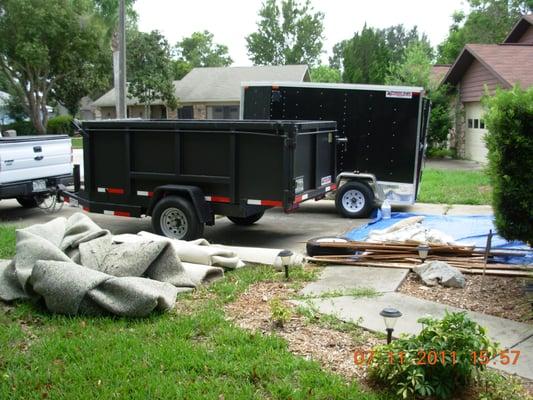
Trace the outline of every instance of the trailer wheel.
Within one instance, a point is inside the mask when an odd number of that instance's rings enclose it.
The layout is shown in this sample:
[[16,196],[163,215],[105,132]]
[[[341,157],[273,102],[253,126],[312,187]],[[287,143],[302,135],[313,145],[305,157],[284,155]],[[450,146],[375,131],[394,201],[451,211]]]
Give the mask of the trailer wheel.
[[244,226],[249,226],[253,224],[259,220],[263,217],[265,211],[259,211],[261,212],[245,217],[238,217],[228,216],[228,219],[234,223],[234,224]]
[[337,210],[343,216],[350,218],[362,218],[368,216],[374,207],[374,194],[368,185],[361,182],[351,181],[341,186],[336,195],[335,202]]
[[191,203],[185,199],[175,196],[167,196],[160,200],[155,206],[152,215],[152,224],[153,228],[156,233],[173,239],[188,240],[196,239],[202,236],[204,228],[203,224],[199,222],[198,218]]
[[27,208],[33,208],[37,207],[42,203],[44,199],[40,197],[39,198],[35,196],[26,196],[24,197],[17,197],[16,199],[17,201],[22,207]]

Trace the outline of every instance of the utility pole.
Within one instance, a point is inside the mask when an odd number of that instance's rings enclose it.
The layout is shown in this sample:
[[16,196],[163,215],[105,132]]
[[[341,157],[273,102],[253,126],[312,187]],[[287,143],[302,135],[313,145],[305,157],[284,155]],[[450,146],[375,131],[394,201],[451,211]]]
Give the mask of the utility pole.
[[119,0],[119,21],[118,40],[119,44],[118,59],[118,79],[115,81],[116,85],[115,89],[116,95],[116,104],[117,118],[122,119],[127,118],[126,93],[126,52],[125,11],[125,0]]

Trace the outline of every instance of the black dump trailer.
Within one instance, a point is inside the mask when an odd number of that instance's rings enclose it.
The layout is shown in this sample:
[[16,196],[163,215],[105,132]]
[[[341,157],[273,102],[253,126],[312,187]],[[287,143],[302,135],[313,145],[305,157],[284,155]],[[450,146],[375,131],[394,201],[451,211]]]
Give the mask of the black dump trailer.
[[242,83],[241,100],[241,119],[333,120],[337,122],[338,134],[347,139],[340,144],[337,160],[338,175],[336,181],[338,188],[336,195],[336,207],[342,215],[353,218],[367,216],[373,208],[387,199],[391,205],[409,205],[415,202],[421,177],[426,145],[426,134],[430,110],[430,101],[425,97],[423,88],[373,85],[265,82]]
[[214,225],[215,214],[227,216],[236,224],[249,225],[259,220],[268,208],[281,207],[287,212],[294,210],[305,200],[323,198],[326,193],[335,189],[336,163],[336,122],[324,121],[163,120],[159,121],[127,120],[85,121],[80,128],[83,137],[84,165],[84,185],[82,190],[76,175],[77,186],[73,192],[64,191],[65,201],[91,212],[130,217],[151,216],[154,231],[165,236],[188,240],[202,236],[204,225]]

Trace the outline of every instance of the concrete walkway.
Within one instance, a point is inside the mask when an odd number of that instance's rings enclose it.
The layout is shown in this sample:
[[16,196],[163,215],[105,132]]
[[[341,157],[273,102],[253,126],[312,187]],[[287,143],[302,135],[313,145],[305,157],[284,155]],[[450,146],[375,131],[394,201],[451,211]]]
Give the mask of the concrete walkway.
[[[369,331],[384,332],[384,322],[379,313],[384,307],[393,307],[398,309],[404,314],[398,321],[394,333],[395,337],[401,334],[418,334],[422,328],[421,324],[417,322],[419,318],[429,315],[439,318],[443,317],[446,311],[451,312],[466,311],[470,318],[486,328],[489,336],[495,341],[499,342],[502,348],[521,351],[518,361],[515,365],[502,365],[497,357],[490,366],[509,373],[514,373],[529,379],[533,379],[533,325],[513,321],[476,312],[468,311],[442,304],[413,297],[395,292],[407,275],[408,270],[396,269],[361,267],[332,266],[325,268],[318,281],[308,284],[300,293],[314,298],[303,301],[292,301],[300,305],[312,304],[320,313],[333,315],[341,320],[355,323]],[[340,290],[345,291],[357,288],[372,288],[381,294],[376,297],[360,297],[344,296],[329,298],[320,298],[321,294]]]

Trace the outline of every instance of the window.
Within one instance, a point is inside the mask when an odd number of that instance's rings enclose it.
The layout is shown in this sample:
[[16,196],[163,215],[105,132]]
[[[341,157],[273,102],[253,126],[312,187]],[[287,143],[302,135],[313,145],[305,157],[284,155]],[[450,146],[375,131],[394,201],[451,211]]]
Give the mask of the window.
[[180,108],[178,108],[178,119],[193,119],[193,106],[184,106]]
[[208,119],[239,119],[239,106],[235,105],[225,105],[223,106],[208,106]]
[[483,119],[480,119],[479,125],[480,123],[480,129],[485,129],[485,124]]
[[468,119],[468,128],[472,128],[473,126],[473,121],[472,119]]
[[474,119],[474,129],[478,129],[479,127],[479,121],[478,119]]

